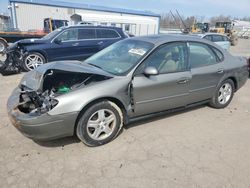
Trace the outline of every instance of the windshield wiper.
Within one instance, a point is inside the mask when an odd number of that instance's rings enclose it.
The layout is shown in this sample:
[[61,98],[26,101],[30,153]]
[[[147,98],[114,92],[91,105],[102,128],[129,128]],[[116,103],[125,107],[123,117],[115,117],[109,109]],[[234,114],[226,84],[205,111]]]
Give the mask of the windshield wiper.
[[87,63],[90,65],[98,68],[102,70],[103,70],[103,68],[97,65],[91,63]]

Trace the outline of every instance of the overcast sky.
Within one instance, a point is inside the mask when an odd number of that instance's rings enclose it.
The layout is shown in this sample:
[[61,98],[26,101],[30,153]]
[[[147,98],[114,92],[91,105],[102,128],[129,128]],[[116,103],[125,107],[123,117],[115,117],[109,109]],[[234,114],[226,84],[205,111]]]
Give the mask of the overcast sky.
[[[181,15],[188,16],[192,15],[199,16],[204,16],[207,18],[221,14],[225,15],[229,15],[233,16],[240,17],[250,16],[250,0],[125,0],[127,1],[121,0],[64,0],[63,1],[82,3],[112,7],[126,8],[130,9],[141,10],[148,10],[157,13],[167,13],[171,10],[178,9]],[[7,8],[8,0],[0,0],[0,12],[7,12]]]

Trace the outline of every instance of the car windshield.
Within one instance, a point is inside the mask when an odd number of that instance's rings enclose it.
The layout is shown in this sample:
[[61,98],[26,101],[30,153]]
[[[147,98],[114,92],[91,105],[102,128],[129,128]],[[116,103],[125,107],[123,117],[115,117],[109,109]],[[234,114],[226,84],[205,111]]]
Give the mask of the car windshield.
[[41,38],[46,40],[48,39],[51,39],[52,38],[62,31],[62,29],[60,28],[58,29],[57,29],[51,32],[43,37]]
[[112,45],[97,53],[91,57],[86,60],[85,59],[85,63],[98,67],[103,70],[112,74],[120,76],[126,75],[132,68],[136,66],[139,61],[155,46],[151,43],[137,40],[127,39],[129,40],[124,40],[116,43]]

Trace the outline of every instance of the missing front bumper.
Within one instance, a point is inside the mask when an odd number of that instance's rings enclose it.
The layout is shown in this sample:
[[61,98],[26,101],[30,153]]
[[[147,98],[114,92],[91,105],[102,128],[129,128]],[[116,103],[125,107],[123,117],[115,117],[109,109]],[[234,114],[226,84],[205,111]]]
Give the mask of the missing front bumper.
[[47,113],[39,115],[40,116],[31,116],[31,115],[20,112],[17,107],[19,103],[19,90],[15,89],[9,99],[8,98],[7,106],[9,118],[12,124],[23,134],[27,137],[36,140],[50,140],[62,137],[68,136],[72,136],[74,133],[75,122],[78,114],[78,112],[74,112],[65,114],[55,115],[52,116]]

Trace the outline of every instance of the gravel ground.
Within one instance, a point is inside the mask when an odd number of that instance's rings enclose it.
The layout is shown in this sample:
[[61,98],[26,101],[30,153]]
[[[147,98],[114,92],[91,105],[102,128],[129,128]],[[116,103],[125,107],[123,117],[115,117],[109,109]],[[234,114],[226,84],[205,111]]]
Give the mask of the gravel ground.
[[[0,128],[0,188],[19,187],[89,187],[172,187],[219,187],[230,187],[245,188],[250,187],[250,125],[249,121],[250,109],[250,80],[236,93],[232,102],[227,108],[218,110],[203,106],[172,114],[138,122],[127,126],[119,137],[110,143],[102,147],[90,148],[81,143],[77,138],[71,137],[48,142],[35,142],[25,137],[10,124],[6,110],[6,101],[12,90],[18,83],[23,74],[12,76],[0,77],[0,115],[1,119]],[[231,48],[232,54],[250,56],[250,40],[240,40],[238,45]]]

